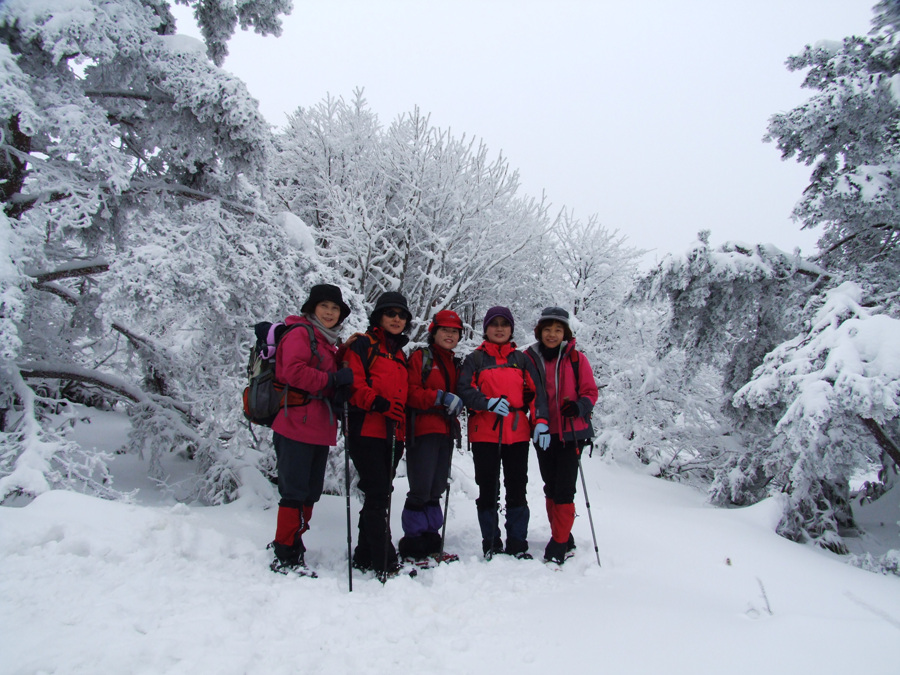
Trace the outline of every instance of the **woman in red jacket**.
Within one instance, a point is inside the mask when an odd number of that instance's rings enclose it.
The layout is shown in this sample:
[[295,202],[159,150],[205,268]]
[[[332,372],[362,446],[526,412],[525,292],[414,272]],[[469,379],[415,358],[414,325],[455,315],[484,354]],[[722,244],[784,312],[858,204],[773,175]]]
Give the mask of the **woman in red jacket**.
[[275,556],[270,569],[281,574],[305,567],[302,536],[308,529],[314,505],[322,494],[329,446],[336,445],[337,423],[328,399],[336,389],[352,383],[352,372],[347,368],[337,369],[340,362],[338,336],[343,322],[350,313],[350,308],[344,303],[340,289],[334,285],[323,284],[312,286],[309,297],[301,308],[301,316],[290,316],[285,319],[287,331],[277,345],[275,379],[292,389],[301,390],[310,396],[309,402],[301,406],[284,407],[272,424],[280,497],[275,538],[272,544]]
[[391,541],[389,510],[394,474],[403,452],[405,433],[405,408],[408,391],[408,379],[405,356],[402,349],[408,342],[406,335],[412,318],[404,296],[396,292],[386,292],[379,297],[369,319],[369,328],[348,347],[345,358],[353,373],[348,432],[349,453],[359,476],[358,486],[365,496],[360,514],[358,538],[353,557],[353,566],[362,571],[373,570],[382,581],[398,571],[397,553]]
[[[458,393],[469,410],[468,437],[471,444],[479,493],[476,504],[483,541],[483,553],[488,560],[496,553],[505,553],[522,558],[529,558],[527,536],[529,513],[526,497],[529,439],[545,447],[549,442],[546,399],[543,390],[535,387],[533,365],[512,341],[514,322],[509,308],[499,306],[488,309],[483,322],[485,341],[464,361],[459,378]],[[498,513],[501,463],[506,493],[506,548],[502,544]]]
[[398,544],[399,553],[402,558],[421,559],[442,554],[443,542],[440,534],[445,515],[441,508],[440,499],[447,487],[454,440],[460,439],[460,427],[457,417],[462,408],[462,401],[455,393],[458,377],[458,364],[453,352],[460,339],[463,325],[459,316],[454,311],[444,310],[437,313],[429,327],[428,346],[414,351],[409,359],[408,372],[409,392],[407,402],[409,420],[407,458],[407,471],[409,490],[402,514],[403,537]]
[[578,460],[582,447],[594,437],[590,416],[598,397],[598,388],[589,362],[584,354],[576,350],[576,342],[570,327],[568,311],[558,307],[549,307],[544,309],[534,331],[538,342],[530,346],[525,353],[536,367],[539,386],[547,394],[551,440],[544,452],[538,450],[538,462],[544,484],[545,502],[551,529],[551,538],[545,549],[544,560],[562,564],[575,547],[571,531],[575,515],[574,499],[578,474]]

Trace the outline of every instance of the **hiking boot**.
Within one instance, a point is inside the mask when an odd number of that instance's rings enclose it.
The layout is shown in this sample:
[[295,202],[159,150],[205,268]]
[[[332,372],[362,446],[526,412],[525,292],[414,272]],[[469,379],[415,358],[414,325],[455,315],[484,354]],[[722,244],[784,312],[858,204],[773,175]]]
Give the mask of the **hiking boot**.
[[271,566],[274,570],[275,565],[286,567],[304,566],[304,556],[305,548],[302,543],[292,546],[288,546],[281,544],[276,541],[274,541],[267,545],[267,550],[273,550],[275,558]]
[[375,570],[375,576],[383,585],[388,579],[392,579],[397,577],[404,573],[411,577],[417,576],[417,569],[414,564],[406,565],[398,561],[388,565],[387,569],[381,571]]
[[[403,536],[398,543],[398,555],[403,558],[423,559],[433,552],[431,549],[429,540],[423,535],[419,536]],[[440,547],[440,541],[437,546]]]
[[544,562],[552,562],[561,565],[565,562],[567,555],[567,543],[557,542],[551,538],[544,551]]
[[519,558],[532,557],[527,555],[528,549],[528,542],[520,539],[508,539],[506,545],[505,553]]
[[566,546],[566,552],[570,552],[575,550],[576,546],[574,538],[570,532]]
[[483,540],[482,543],[484,557],[489,559],[495,555],[500,554],[504,552],[502,540],[498,539],[492,540]]

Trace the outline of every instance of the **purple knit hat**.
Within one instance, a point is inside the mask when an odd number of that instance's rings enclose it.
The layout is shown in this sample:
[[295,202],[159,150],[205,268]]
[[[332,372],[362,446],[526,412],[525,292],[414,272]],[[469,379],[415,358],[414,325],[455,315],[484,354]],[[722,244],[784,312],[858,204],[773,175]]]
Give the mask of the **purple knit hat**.
[[511,312],[508,307],[498,306],[494,306],[487,310],[483,322],[483,330],[486,331],[486,329],[489,324],[494,318],[501,317],[505,318],[509,322],[511,329],[511,334],[514,329],[514,320]]

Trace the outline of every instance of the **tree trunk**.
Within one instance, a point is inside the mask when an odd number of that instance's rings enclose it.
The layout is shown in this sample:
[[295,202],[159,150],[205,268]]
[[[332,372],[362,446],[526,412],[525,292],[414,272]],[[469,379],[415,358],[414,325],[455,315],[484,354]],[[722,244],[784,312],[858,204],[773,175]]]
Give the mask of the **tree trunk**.
[[880,425],[874,419],[861,417],[859,418],[875,438],[881,448],[893,461],[900,469],[900,447],[891,439]]

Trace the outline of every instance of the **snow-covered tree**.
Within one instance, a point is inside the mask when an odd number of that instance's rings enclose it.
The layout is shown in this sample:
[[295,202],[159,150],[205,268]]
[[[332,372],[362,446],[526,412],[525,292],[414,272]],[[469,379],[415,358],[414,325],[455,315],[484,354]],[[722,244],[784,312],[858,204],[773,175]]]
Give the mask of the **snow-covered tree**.
[[547,227],[546,206],[519,194],[518,177],[502,156],[491,161],[486,146],[436,128],[416,109],[399,117],[384,130],[359,91],[350,103],[332,97],[309,109],[297,109],[276,141],[279,150],[274,169],[274,199],[314,227],[321,257],[371,303],[382,291],[399,290],[407,296],[414,316],[423,320],[414,327],[414,337],[421,337],[431,315],[444,308],[453,308],[471,325],[489,303],[510,302],[509,288],[522,288],[523,280],[519,273],[540,249],[539,241]]
[[899,0],[884,0],[875,7],[874,29],[869,37],[848,37],[842,43],[822,42],[787,60],[789,70],[808,70],[803,86],[815,92],[807,102],[788,112],[772,116],[765,140],[777,143],[784,159],[793,158],[813,167],[810,182],[794,212],[804,228],[821,229],[817,262],[844,279],[856,281],[892,316],[900,316],[898,284],[900,277],[900,143],[900,43],[898,33]]
[[209,62],[223,59],[225,43],[237,24],[264,32],[278,32],[278,15],[290,6],[283,0],[245,2],[190,0],[208,44],[177,35],[166,0],[9,0],[0,7],[0,163],[7,238],[0,273],[3,308],[1,407],[5,413],[0,460],[1,498],[18,493],[34,494],[53,486],[81,484],[101,493],[110,489],[102,465],[80,460],[58,430],[69,400],[99,405],[127,404],[133,419],[131,449],[154,453],[177,451],[196,458],[202,470],[193,494],[214,501],[230,498],[241,483],[251,479],[259,458],[245,453],[236,398],[252,321],[292,309],[308,284],[326,274],[311,251],[292,241],[297,219],[271,219],[262,197],[271,145],[269,129],[242,83]]
[[851,524],[846,487],[858,470],[881,462],[883,451],[900,467],[900,452],[881,427],[900,416],[900,321],[883,314],[873,314],[863,306],[863,291],[853,282],[846,282],[824,294],[824,304],[818,308],[807,330],[769,352],[749,383],[736,392],[734,404],[766,409],[780,404],[786,408],[775,429],[780,438],[764,461],[776,484],[788,486],[789,506],[778,530],[793,539],[809,539],[833,549],[843,550],[837,526]]
[[763,246],[727,245],[713,252],[704,242],[682,257],[668,259],[642,281],[636,295],[648,298],[667,297],[672,310],[662,348],[685,348],[692,371],[700,363],[714,364],[722,374],[723,409],[741,433],[743,441],[716,469],[710,495],[716,503],[748,504],[770,494],[784,494],[784,511],[777,529],[783,536],[844,552],[840,528],[853,524],[849,490],[851,477],[884,463],[900,464],[896,440],[900,384],[896,350],[900,269],[897,174],[900,167],[900,90],[897,86],[900,64],[897,36],[900,1],[886,0],[878,4],[871,36],[846,38],[842,44],[821,43],[788,60],[789,69],[809,69],[804,86],[817,91],[806,104],[771,119],[766,140],[777,142],[785,158],[794,157],[814,167],[809,185],[794,212],[805,228],[822,228],[819,253],[808,260]]

